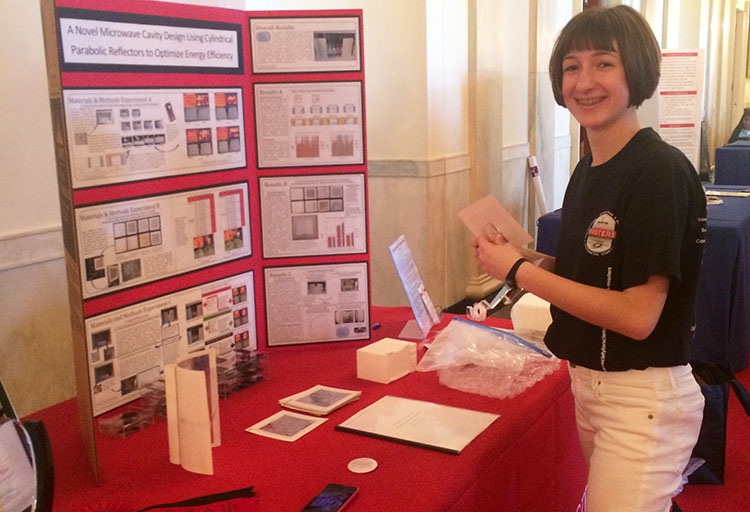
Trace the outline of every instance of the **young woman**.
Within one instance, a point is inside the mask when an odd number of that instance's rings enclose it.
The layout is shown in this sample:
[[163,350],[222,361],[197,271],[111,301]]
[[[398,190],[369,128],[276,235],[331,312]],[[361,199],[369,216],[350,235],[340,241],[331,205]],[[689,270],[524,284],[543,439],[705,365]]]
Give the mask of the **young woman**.
[[553,322],[544,338],[549,349],[569,363],[580,440],[590,472],[584,501],[589,512],[667,512],[699,433],[704,400],[688,364],[693,322],[693,309],[703,249],[706,217],[705,196],[695,169],[680,151],[662,141],[653,130],[640,128],[635,109],[654,92],[659,80],[660,48],[647,22],[632,7],[619,7],[587,10],[571,19],[558,38],[550,60],[550,73],[556,102],[567,108],[586,130],[592,152],[578,163],[564,197],[555,269],[543,269],[528,262],[504,239],[477,238],[472,242],[478,262],[486,273],[516,285],[552,303]]

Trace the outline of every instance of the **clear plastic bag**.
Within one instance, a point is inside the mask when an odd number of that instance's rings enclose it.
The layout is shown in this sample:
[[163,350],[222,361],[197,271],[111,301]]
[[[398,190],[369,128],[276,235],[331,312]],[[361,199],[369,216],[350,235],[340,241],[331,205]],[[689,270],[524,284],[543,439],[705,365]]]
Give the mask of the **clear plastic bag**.
[[437,370],[440,382],[449,387],[459,390],[497,398],[507,398],[517,395],[560,367],[560,362],[540,344],[533,344],[509,332],[469,321],[462,318],[456,317],[438,334],[417,366],[417,371],[430,371]]

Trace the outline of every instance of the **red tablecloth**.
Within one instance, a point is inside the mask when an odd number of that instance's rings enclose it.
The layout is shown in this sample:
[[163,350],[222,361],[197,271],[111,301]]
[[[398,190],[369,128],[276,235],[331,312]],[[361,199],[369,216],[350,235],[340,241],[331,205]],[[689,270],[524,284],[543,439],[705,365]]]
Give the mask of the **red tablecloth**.
[[[576,435],[572,395],[566,365],[525,392],[510,399],[495,399],[457,391],[439,384],[437,374],[416,372],[388,385],[356,379],[355,350],[366,342],[293,347],[270,351],[267,380],[220,402],[222,445],[213,450],[214,476],[195,475],[169,463],[165,420],[158,420],[155,424],[124,439],[98,436],[98,448],[103,487],[96,487],[78,432],[75,398],[30,416],[44,421],[50,433],[55,466],[55,511],[105,510],[104,504],[126,504],[135,508],[253,485],[258,496],[244,502],[263,512],[297,512],[329,481],[360,487],[360,491],[348,510],[352,512],[395,511],[488,511],[549,512],[574,510],[585,483],[585,470]],[[499,418],[457,456],[333,430],[334,426],[386,394],[500,414]],[[317,384],[362,390],[362,399],[332,413],[326,423],[291,444],[247,433],[243,429],[281,410],[277,400]],[[373,308],[372,322],[382,324],[372,338],[395,337],[411,314],[407,308]],[[348,462],[357,457],[373,457],[379,464],[373,473],[355,474],[347,471]],[[508,327],[508,321],[490,320],[495,326]]]

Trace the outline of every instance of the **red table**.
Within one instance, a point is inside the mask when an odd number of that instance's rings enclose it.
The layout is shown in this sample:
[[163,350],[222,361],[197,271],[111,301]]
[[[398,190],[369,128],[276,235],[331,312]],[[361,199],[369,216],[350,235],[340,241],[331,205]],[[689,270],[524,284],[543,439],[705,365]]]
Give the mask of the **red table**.
[[[103,485],[96,488],[78,432],[75,398],[31,415],[45,422],[51,437],[55,467],[55,511],[105,510],[107,504],[124,504],[137,508],[253,485],[258,496],[243,502],[252,510],[267,512],[297,512],[329,481],[360,487],[360,492],[347,510],[353,512],[396,511],[495,511],[544,512],[574,510],[585,483],[585,469],[576,434],[573,405],[566,365],[517,397],[500,400],[457,391],[439,384],[437,374],[416,372],[388,385],[356,379],[355,349],[370,342],[352,342],[273,349],[268,357],[268,380],[220,401],[222,445],[213,450],[214,476],[196,475],[169,463],[165,419],[124,439],[99,436],[98,446]],[[386,394],[500,414],[499,418],[457,456],[333,430],[334,426]],[[332,413],[326,423],[291,444],[247,433],[244,429],[280,410],[277,400],[317,384],[362,390],[362,399]],[[372,338],[396,337],[411,313],[408,308],[373,308],[372,322],[382,324]],[[347,470],[348,461],[360,457],[373,457],[380,466],[370,474],[354,474]],[[490,319],[491,324],[507,328],[508,321]]]

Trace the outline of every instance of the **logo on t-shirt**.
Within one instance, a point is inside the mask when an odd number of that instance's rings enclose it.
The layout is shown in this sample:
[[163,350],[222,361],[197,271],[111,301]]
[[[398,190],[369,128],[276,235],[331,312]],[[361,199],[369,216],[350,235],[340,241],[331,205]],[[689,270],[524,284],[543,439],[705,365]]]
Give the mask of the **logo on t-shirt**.
[[585,244],[587,252],[593,255],[607,255],[612,249],[614,240],[616,236],[616,229],[617,221],[612,213],[605,211],[600,214],[590,225],[587,231],[586,236]]

